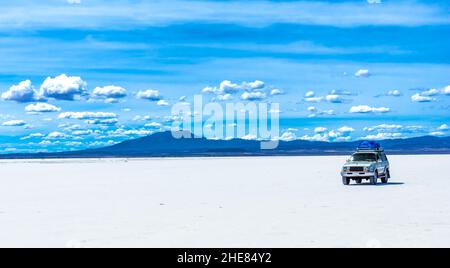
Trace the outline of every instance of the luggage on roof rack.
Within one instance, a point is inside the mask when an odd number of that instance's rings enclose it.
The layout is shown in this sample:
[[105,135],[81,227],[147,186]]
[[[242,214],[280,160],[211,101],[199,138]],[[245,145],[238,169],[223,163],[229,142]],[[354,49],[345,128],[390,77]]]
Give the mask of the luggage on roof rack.
[[357,148],[357,151],[368,151],[366,150],[375,151],[383,151],[380,144],[378,142],[370,141],[361,141]]

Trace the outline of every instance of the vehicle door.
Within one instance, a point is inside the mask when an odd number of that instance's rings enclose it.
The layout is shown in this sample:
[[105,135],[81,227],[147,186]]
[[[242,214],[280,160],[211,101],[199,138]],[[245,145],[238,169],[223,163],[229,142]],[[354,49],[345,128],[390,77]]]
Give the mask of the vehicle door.
[[377,164],[377,168],[378,174],[384,174],[385,170],[385,161],[384,163],[383,158],[381,153],[377,153],[376,156]]
[[385,152],[381,153],[381,155],[383,163],[384,173],[388,168],[389,170],[389,162],[387,157],[385,153],[383,153]]

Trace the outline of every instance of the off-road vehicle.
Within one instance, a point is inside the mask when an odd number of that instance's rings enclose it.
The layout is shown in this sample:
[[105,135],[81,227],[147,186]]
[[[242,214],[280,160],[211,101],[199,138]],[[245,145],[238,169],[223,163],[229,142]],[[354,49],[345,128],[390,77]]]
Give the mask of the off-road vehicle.
[[384,151],[378,142],[364,141],[359,144],[359,145],[355,153],[348,159],[346,164],[343,167],[341,172],[343,184],[348,186],[352,180],[359,184],[361,184],[363,180],[368,180],[372,185],[376,185],[380,178],[382,183],[386,184],[390,178],[390,165],[387,157]]

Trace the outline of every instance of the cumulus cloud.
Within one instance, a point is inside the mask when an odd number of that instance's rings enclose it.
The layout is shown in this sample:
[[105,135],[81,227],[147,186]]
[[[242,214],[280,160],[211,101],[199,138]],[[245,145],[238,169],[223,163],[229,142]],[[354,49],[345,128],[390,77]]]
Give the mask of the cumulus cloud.
[[416,94],[412,96],[411,97],[411,101],[414,102],[422,103],[427,102],[431,102],[435,100],[436,99],[428,96],[424,96],[418,93],[419,94]]
[[318,134],[321,134],[327,132],[328,129],[324,127],[318,127],[314,129],[314,132]]
[[411,95],[411,101],[414,102],[430,102],[438,100],[435,97],[439,95],[450,95],[450,86],[449,86],[439,89],[435,88],[429,89],[413,95],[412,97]]
[[270,91],[270,95],[272,96],[281,95],[284,93],[279,89],[273,89]]
[[115,125],[118,123],[118,119],[116,118],[110,118],[108,119],[92,119],[86,120],[86,122],[87,124],[96,125],[110,126]]
[[286,142],[297,140],[297,138],[296,134],[290,131],[287,131],[282,134],[282,136],[278,139],[282,141],[288,141]]
[[40,99],[37,91],[34,88],[31,81],[29,80],[28,80],[20,82],[18,85],[15,85],[11,86],[9,90],[1,94],[2,99],[9,101],[24,102],[32,102]]
[[170,104],[165,100],[159,100],[157,103],[158,106],[167,106]]
[[147,90],[139,91],[137,94],[137,98],[142,99],[153,101],[158,101],[162,99],[162,97],[159,91],[158,90],[154,90],[151,89]]
[[158,128],[158,129],[162,127],[162,124],[160,123],[154,122],[149,123],[145,124],[145,127],[154,128]]
[[350,127],[345,126],[335,130],[330,130],[330,132],[327,128],[323,127],[318,127],[314,129],[314,133],[316,133],[312,136],[305,135],[299,139],[302,139],[300,140],[315,141],[331,142],[336,141],[350,141],[351,139],[351,134],[355,131],[354,129]]
[[11,120],[9,121],[4,122],[3,121],[2,126],[12,127],[25,126],[26,124],[26,122],[22,120]]
[[341,134],[346,136],[351,134],[351,133],[355,131],[355,129],[350,127],[345,126],[338,129],[339,134],[340,132]]
[[49,139],[64,139],[69,137],[68,135],[61,132],[53,132],[49,134],[48,134],[46,138]]
[[329,102],[332,103],[342,103],[350,101],[344,97],[347,96],[354,95],[350,92],[346,91],[334,90],[332,90],[329,94],[323,97],[321,96],[316,96],[316,93],[313,91],[308,91],[305,95],[304,100],[305,102],[316,103],[323,101]]
[[61,111],[61,108],[55,106],[47,103],[37,103],[35,104],[31,104],[25,107],[25,111],[29,113],[42,113],[53,112],[57,112]]
[[262,92],[245,92],[241,95],[241,99],[244,100],[252,101],[257,100],[262,100],[266,98],[266,94]]
[[255,80],[254,82],[243,82],[241,87],[243,88],[241,89],[252,91],[256,90],[260,90],[266,87],[264,82],[259,80]]
[[371,107],[367,105],[358,105],[360,106],[355,106],[351,107],[350,111],[348,112],[353,113],[387,113],[391,111],[390,108],[382,107]]
[[315,92],[313,91],[307,91],[309,92],[305,93],[305,98],[310,98],[315,97]]
[[125,98],[127,95],[127,91],[125,88],[118,86],[111,85],[111,86],[100,87],[96,87],[93,91],[92,96],[94,98],[100,99],[104,99],[109,102],[114,102],[118,100],[118,99]]
[[119,117],[114,113],[100,112],[64,112],[66,113],[61,113],[58,118],[61,119],[77,119],[81,120],[98,119],[110,119]]
[[407,126],[395,124],[381,124],[376,126],[366,127],[362,130],[371,134],[365,137],[360,137],[362,138],[376,140],[389,139],[400,138],[407,137],[404,135],[413,134],[417,134],[419,133],[424,134],[428,133],[428,130],[422,126],[416,125]]
[[309,116],[310,118],[315,117],[319,115],[335,115],[335,111],[331,109],[329,110],[320,110],[315,107],[311,106],[307,108],[310,113]]
[[142,129],[132,129],[128,130],[121,128],[111,131],[108,131],[108,137],[118,137],[137,136],[144,136],[152,134],[153,132],[148,130]]
[[447,95],[450,95],[450,85],[448,86],[447,86],[443,89],[443,93]]
[[441,131],[437,131],[433,132],[430,132],[429,135],[431,136],[435,136],[439,137],[442,136],[446,136],[447,134]]
[[303,99],[307,102],[312,102],[316,103],[320,102],[325,98],[321,97],[308,97]]
[[444,124],[442,125],[438,128],[440,131],[449,131],[450,130],[450,126],[446,124]]
[[369,70],[365,69],[361,69],[359,70],[355,73],[356,78],[357,77],[367,77],[371,76],[371,74]]
[[434,89],[431,89],[421,92],[420,95],[425,96],[435,96],[441,93],[441,91],[437,89],[433,88]]
[[387,96],[391,96],[396,97],[402,96],[402,95],[401,91],[397,90],[390,90],[387,92]]
[[235,83],[229,80],[223,80],[218,87],[207,86],[203,89],[201,93],[208,94],[215,94],[218,96],[214,99],[220,101],[231,100],[233,95],[243,92],[241,95],[241,99],[246,100],[253,100],[255,101],[265,99],[268,95],[273,96],[283,94],[283,93],[280,89],[267,87],[264,81],[257,80],[250,82],[242,82],[241,84]]
[[345,100],[342,97],[342,96],[335,94],[329,94],[331,95],[327,95],[325,98],[328,102],[335,103],[341,103]]
[[403,134],[401,133],[378,133],[375,135],[370,135],[363,137],[361,137],[361,139],[368,140],[378,140],[395,139],[404,138]]
[[372,5],[377,4],[381,4],[382,2],[382,0],[367,0],[367,3]]
[[80,0],[66,0],[67,3],[73,5],[77,5],[81,4],[82,1]]
[[219,87],[219,92],[222,93],[226,93],[233,94],[238,92],[238,91],[243,88],[241,86],[230,81],[228,80],[224,80],[226,81],[222,81]]
[[55,78],[48,77],[41,86],[40,91],[40,95],[47,98],[51,98],[59,100],[66,100],[71,101],[75,100],[81,96],[86,94],[87,88],[87,83],[77,76],[67,76],[66,74],[62,74],[62,75],[54,77]]

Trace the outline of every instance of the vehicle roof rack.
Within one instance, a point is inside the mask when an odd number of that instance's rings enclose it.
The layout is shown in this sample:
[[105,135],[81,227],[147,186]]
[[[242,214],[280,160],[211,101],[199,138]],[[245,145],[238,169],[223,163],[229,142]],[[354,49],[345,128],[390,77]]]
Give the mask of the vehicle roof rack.
[[357,151],[372,151],[383,152],[384,150],[378,142],[370,141],[361,141],[357,148]]

